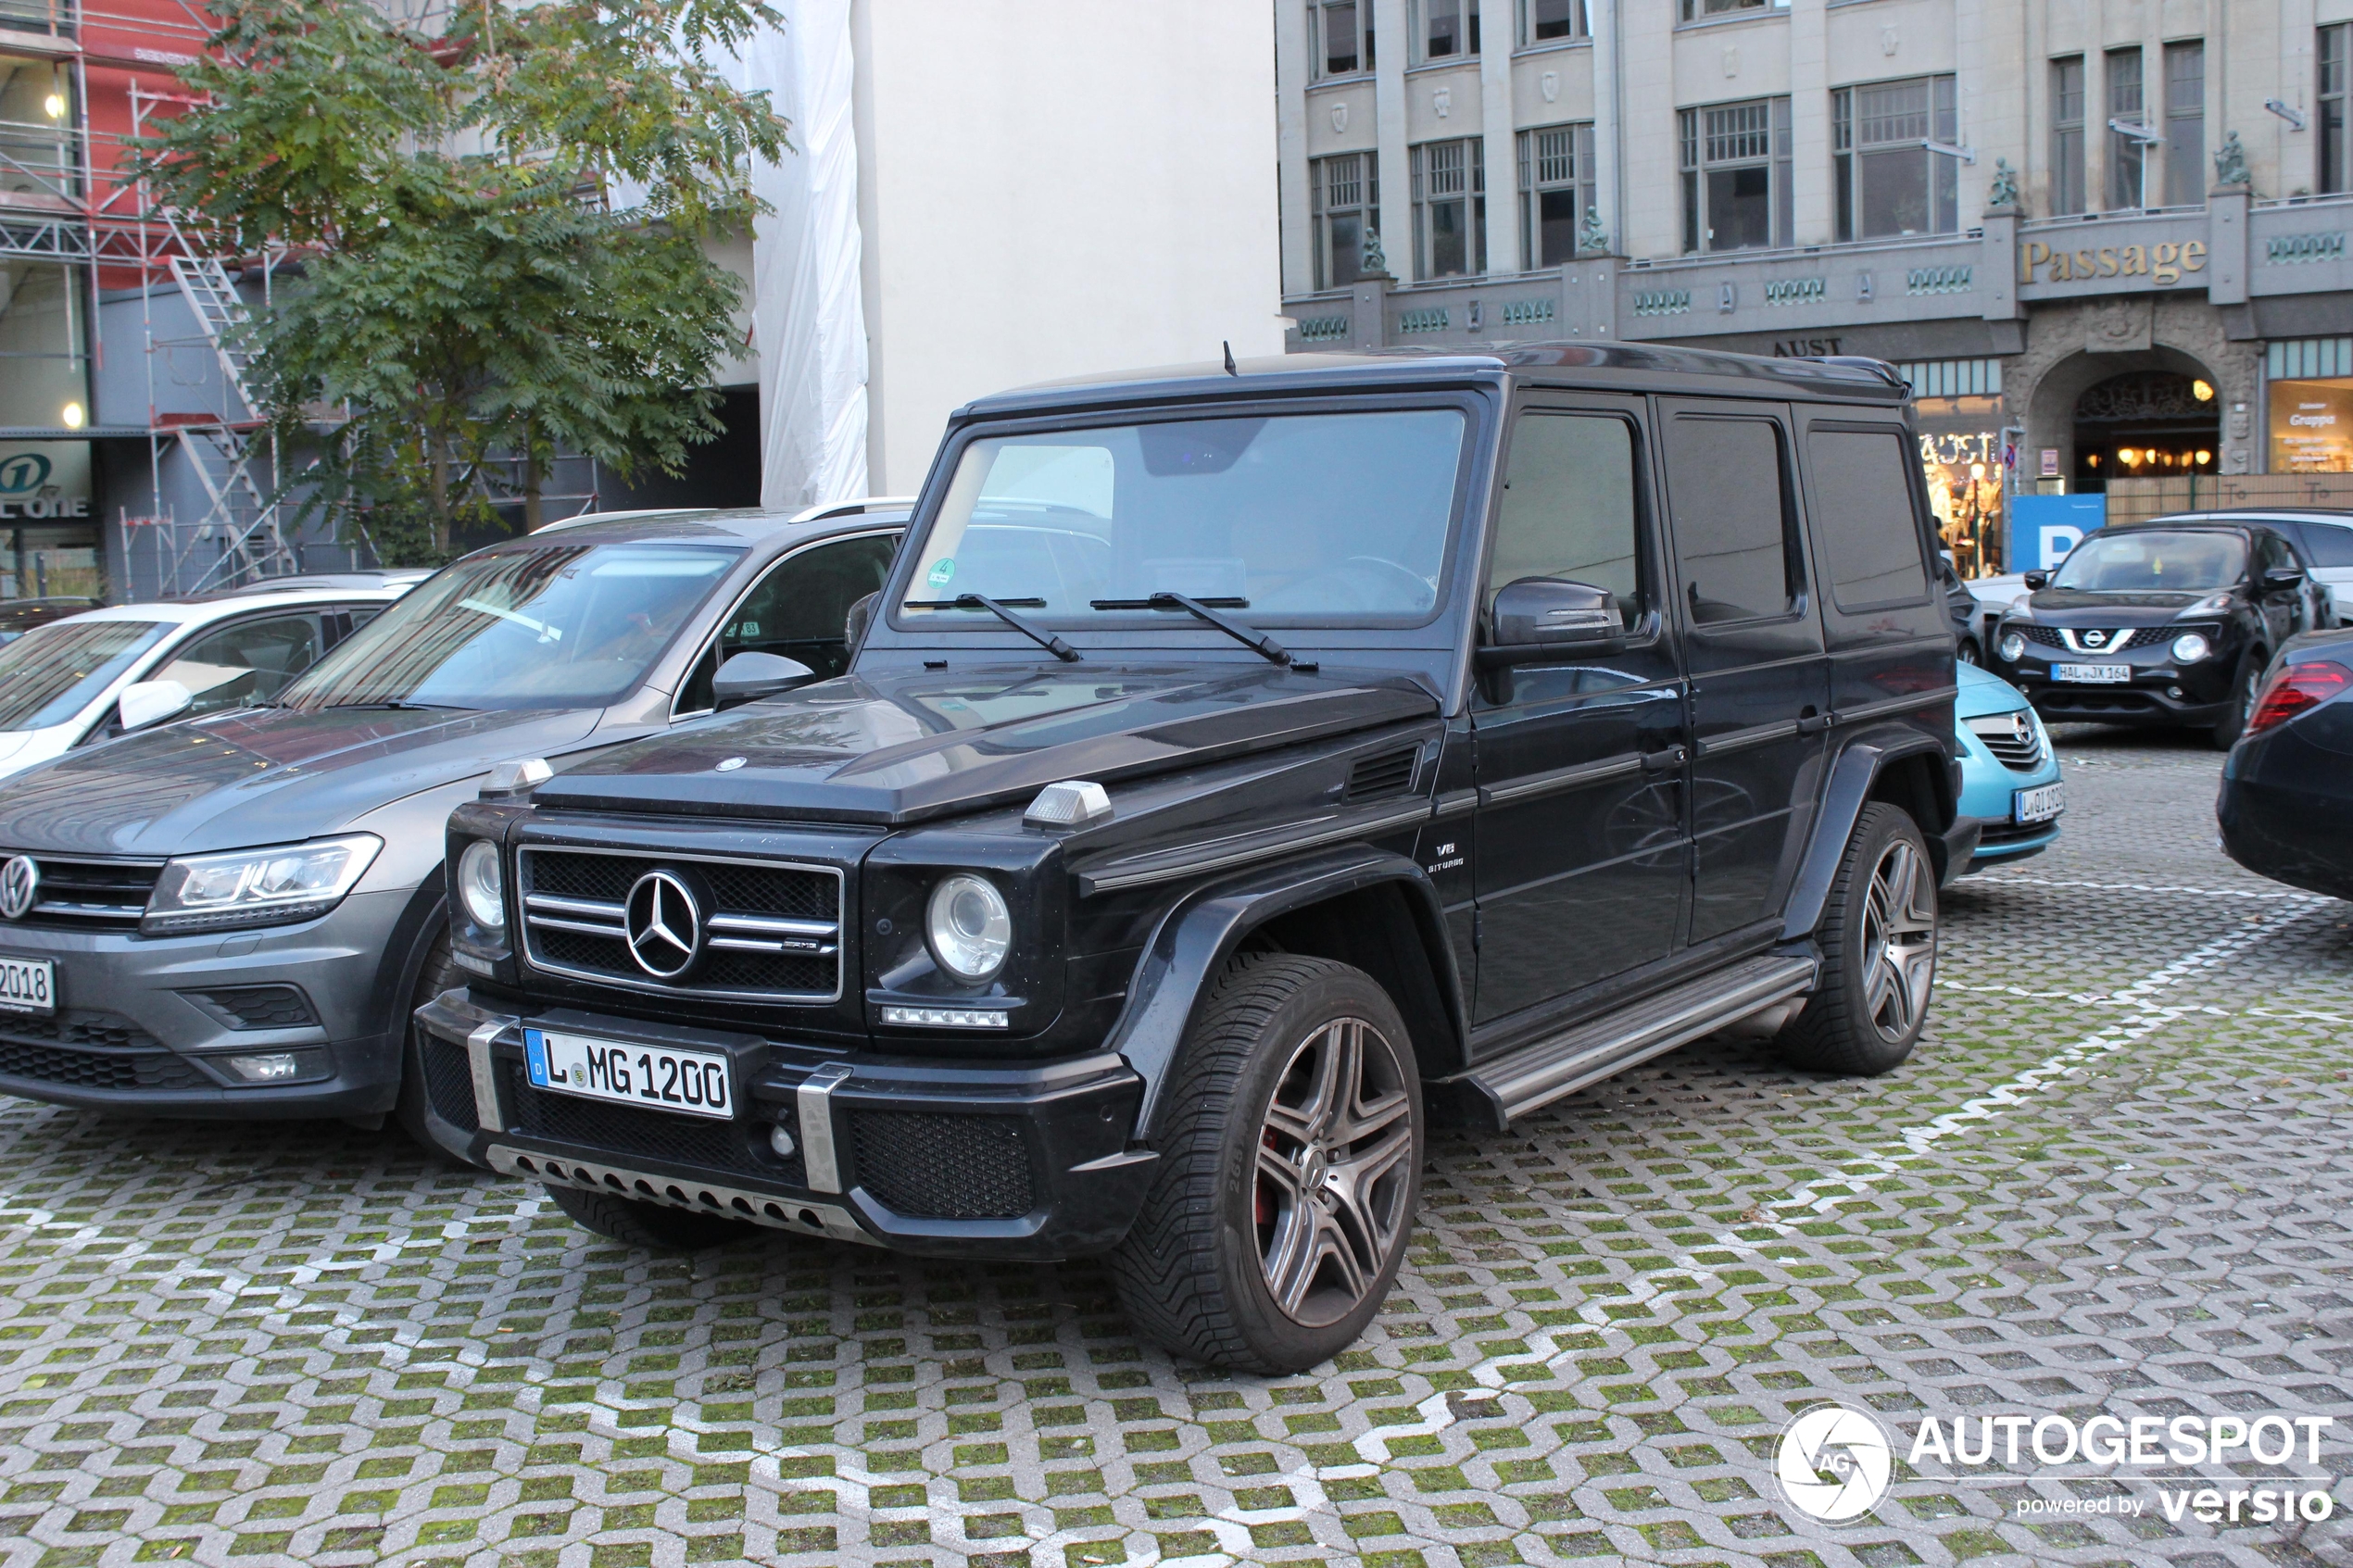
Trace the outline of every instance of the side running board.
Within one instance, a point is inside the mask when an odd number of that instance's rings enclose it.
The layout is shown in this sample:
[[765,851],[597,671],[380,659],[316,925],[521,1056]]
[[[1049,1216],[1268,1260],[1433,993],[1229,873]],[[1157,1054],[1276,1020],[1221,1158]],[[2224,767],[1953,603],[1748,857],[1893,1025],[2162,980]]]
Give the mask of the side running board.
[[1505,1130],[1512,1121],[1615,1073],[1804,994],[1814,985],[1818,964],[1811,958],[1766,954],[1529,1044],[1448,1081],[1470,1093],[1465,1098],[1486,1103],[1497,1131]]

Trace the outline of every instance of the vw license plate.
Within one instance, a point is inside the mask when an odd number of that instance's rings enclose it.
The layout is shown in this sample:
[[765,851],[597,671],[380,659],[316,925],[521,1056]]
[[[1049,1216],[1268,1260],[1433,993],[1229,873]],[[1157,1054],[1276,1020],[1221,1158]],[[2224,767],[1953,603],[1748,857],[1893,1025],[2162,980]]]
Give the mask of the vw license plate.
[[2055,663],[2050,667],[2053,680],[2063,683],[2095,684],[2128,684],[2132,677],[2132,667],[2127,665],[2065,663]]
[[523,1031],[528,1075],[535,1087],[583,1097],[714,1118],[731,1118],[734,1112],[729,1059],[722,1055],[528,1028]]
[[56,966],[52,960],[0,958],[0,1010],[44,1014],[54,1013],[57,1009]]
[[2013,822],[2021,825],[2044,822],[2058,817],[2064,810],[2064,784],[2055,783],[2044,786],[2017,790],[2014,794]]

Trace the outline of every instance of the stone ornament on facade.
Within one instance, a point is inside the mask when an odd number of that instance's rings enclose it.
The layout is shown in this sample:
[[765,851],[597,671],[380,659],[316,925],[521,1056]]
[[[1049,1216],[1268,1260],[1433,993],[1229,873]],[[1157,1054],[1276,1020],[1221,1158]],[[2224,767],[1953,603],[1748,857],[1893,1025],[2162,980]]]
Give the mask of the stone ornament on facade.
[[1997,157],[1988,195],[1989,207],[1995,209],[2016,209],[2020,201],[2017,171],[2010,167],[2006,158]]
[[1557,101],[1560,89],[1560,77],[1558,71],[1546,71],[1541,74],[1539,80],[1540,92],[1543,101],[1549,104]]
[[1892,57],[1897,53],[1900,46],[1900,36],[1897,29],[1892,25],[1882,29],[1880,38],[1881,48],[1883,56]]
[[1596,207],[1588,207],[1579,226],[1579,245],[1581,252],[1587,254],[1601,254],[1608,251],[1608,235]]
[[1433,110],[1437,118],[1443,119],[1449,118],[1451,111],[1451,88],[1440,87],[1433,92],[1432,98]]
[[1370,278],[1387,275],[1388,270],[1379,234],[1378,229],[1365,230],[1361,251],[1360,277]]
[[1345,131],[1349,119],[1349,104],[1343,100],[1333,103],[1330,107],[1330,120],[1334,133],[1338,134]]
[[1728,46],[1723,50],[1722,64],[1723,73],[1727,79],[1736,78],[1739,70],[1740,58],[1737,47]]
[[2152,322],[2148,301],[2145,297],[2117,297],[2098,301],[2086,312],[2084,346],[2088,352],[2120,352],[2145,350],[2152,345]]
[[2219,187],[2251,186],[2252,178],[2239,133],[2233,130],[2227,132],[2221,144],[2214,154],[2215,178]]

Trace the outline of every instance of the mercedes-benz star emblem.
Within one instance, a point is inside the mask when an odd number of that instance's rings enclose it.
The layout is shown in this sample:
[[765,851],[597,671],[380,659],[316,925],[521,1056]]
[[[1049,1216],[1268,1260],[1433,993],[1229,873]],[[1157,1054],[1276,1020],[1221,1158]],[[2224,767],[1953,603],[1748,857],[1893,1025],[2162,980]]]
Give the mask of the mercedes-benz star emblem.
[[0,914],[10,920],[19,920],[31,912],[37,900],[39,879],[38,865],[31,858],[20,855],[9,858],[0,869]]
[[693,896],[678,876],[659,869],[643,874],[631,888],[625,904],[624,933],[634,960],[643,971],[661,980],[675,980],[695,963],[701,947],[701,916]]

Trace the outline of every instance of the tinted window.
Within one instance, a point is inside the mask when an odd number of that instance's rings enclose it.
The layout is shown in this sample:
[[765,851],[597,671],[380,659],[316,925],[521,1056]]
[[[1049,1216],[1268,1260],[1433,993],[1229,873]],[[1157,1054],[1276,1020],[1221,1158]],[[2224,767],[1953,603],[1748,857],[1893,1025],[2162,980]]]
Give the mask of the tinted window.
[[1920,601],[1928,593],[1920,533],[1914,508],[1910,472],[1917,459],[1901,430],[1866,432],[1816,429],[1806,435],[1811,467],[1810,513],[1818,562],[1826,569],[1834,603],[1845,612]]
[[2284,541],[2277,535],[2267,533],[2256,534],[2259,569],[2266,571],[2276,570],[2292,570],[2298,564]]
[[1791,503],[1779,427],[1767,420],[1683,417],[1673,421],[1668,480],[1677,549],[1693,621],[1703,625],[1776,616],[1792,610],[1796,596],[1789,540]]
[[318,652],[319,621],[312,612],[235,622],[198,637],[149,676],[151,680],[174,680],[189,689],[194,699],[190,712],[205,713],[256,701],[272,700],[293,677],[309,666]]
[[2054,587],[2100,592],[2205,592],[2233,586],[2246,576],[2247,556],[2246,541],[2234,533],[2133,530],[2092,534],[2074,548],[2054,572],[2050,582]]
[[898,534],[844,540],[803,550],[772,566],[726,621],[712,648],[698,660],[674,706],[680,715],[702,712],[713,708],[712,682],[720,662],[745,650],[766,652],[799,660],[825,679],[847,670],[846,620],[851,604],[881,588],[895,555]]
[[2300,527],[2306,555],[2315,568],[2353,568],[2353,526],[2307,522]]
[[1617,418],[1539,412],[1524,415],[1516,425],[1490,555],[1483,604],[1489,607],[1500,588],[1524,577],[1551,577],[1600,586],[1618,596],[1621,612],[1629,625],[1640,614],[1632,431],[1627,422]]
[[0,731],[31,730],[66,722],[173,627],[168,622],[107,620],[64,622],[37,628],[0,647]]

